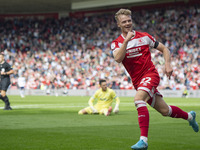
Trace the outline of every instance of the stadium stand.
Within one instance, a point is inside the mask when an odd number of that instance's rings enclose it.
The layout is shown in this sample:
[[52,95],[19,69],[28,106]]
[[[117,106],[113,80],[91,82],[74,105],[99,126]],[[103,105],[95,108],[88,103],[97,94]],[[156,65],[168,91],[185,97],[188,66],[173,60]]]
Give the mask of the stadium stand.
[[[91,15],[83,17],[67,17],[59,19],[51,18],[39,19],[34,17],[26,18],[1,18],[0,25],[0,46],[1,50],[7,49],[5,53],[6,58],[16,71],[12,78],[12,84],[11,89],[17,89],[17,79],[23,72],[27,80],[26,89],[33,89],[65,88],[70,89],[97,89],[99,78],[107,78],[112,89],[133,89],[131,81],[121,64],[114,62],[110,48],[111,41],[117,37],[120,33],[115,23],[114,17],[114,13],[106,12],[103,14],[99,13],[95,15]],[[195,90],[200,89],[200,30],[200,5],[192,4],[188,5],[174,6],[151,9],[138,10],[133,13],[134,19],[135,29],[147,32],[154,36],[157,40],[163,42],[170,50],[172,54],[172,61],[174,72],[170,82],[165,76],[163,70],[163,59],[158,51],[152,50],[153,61],[157,68],[161,77],[161,81],[158,89],[165,89],[180,90],[185,88]]]

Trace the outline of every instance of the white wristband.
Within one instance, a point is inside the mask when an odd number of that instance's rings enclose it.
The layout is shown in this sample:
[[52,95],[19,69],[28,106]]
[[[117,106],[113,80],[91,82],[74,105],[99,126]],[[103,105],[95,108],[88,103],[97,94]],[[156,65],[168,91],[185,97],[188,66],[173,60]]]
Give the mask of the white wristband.
[[113,109],[115,109],[119,108],[119,104],[117,103],[116,102],[115,108]]

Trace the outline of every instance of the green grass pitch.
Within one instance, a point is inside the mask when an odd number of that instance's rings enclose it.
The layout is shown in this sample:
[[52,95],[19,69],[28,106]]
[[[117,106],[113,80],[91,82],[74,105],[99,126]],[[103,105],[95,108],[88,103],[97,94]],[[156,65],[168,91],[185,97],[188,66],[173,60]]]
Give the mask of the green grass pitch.
[[[53,96],[27,96],[23,99],[18,96],[9,96],[13,110],[9,111],[2,110],[4,105],[2,101],[0,101],[0,150],[130,150],[131,145],[135,144],[139,139],[140,133],[137,118],[137,112],[133,102],[133,98],[129,97],[120,97],[121,102],[120,107],[120,112],[117,116],[113,114],[107,117],[102,115],[78,115],[79,110],[87,106],[89,97],[61,96],[57,97]],[[150,121],[149,138],[148,142],[149,146],[149,150],[200,150],[200,132],[195,133],[189,125],[188,122],[182,119],[175,119],[167,117],[163,117],[157,112],[148,106],[150,114]],[[196,98],[165,98],[166,102],[171,105],[176,105],[186,111],[194,110],[197,114],[197,120],[200,125],[200,99]]]

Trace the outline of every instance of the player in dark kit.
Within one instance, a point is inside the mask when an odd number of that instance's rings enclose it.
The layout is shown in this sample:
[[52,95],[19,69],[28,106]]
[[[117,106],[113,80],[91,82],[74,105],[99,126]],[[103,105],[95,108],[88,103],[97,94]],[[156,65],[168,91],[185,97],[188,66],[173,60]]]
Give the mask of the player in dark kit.
[[4,111],[5,110],[12,110],[11,106],[10,108],[10,103],[8,98],[6,94],[6,92],[10,84],[10,77],[9,75],[14,73],[12,72],[14,72],[12,68],[4,59],[4,54],[2,51],[0,54],[0,77],[1,75],[0,82],[0,99],[2,99],[4,101],[5,105]]

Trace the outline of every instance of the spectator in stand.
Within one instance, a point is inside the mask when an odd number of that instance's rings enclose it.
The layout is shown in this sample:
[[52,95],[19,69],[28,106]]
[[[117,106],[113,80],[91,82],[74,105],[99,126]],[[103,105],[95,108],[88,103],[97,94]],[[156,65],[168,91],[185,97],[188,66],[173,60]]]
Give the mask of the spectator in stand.
[[19,75],[18,81],[18,85],[20,89],[20,94],[21,98],[24,98],[25,96],[25,89],[26,83],[26,79],[24,75],[24,73],[22,73],[20,77]]

